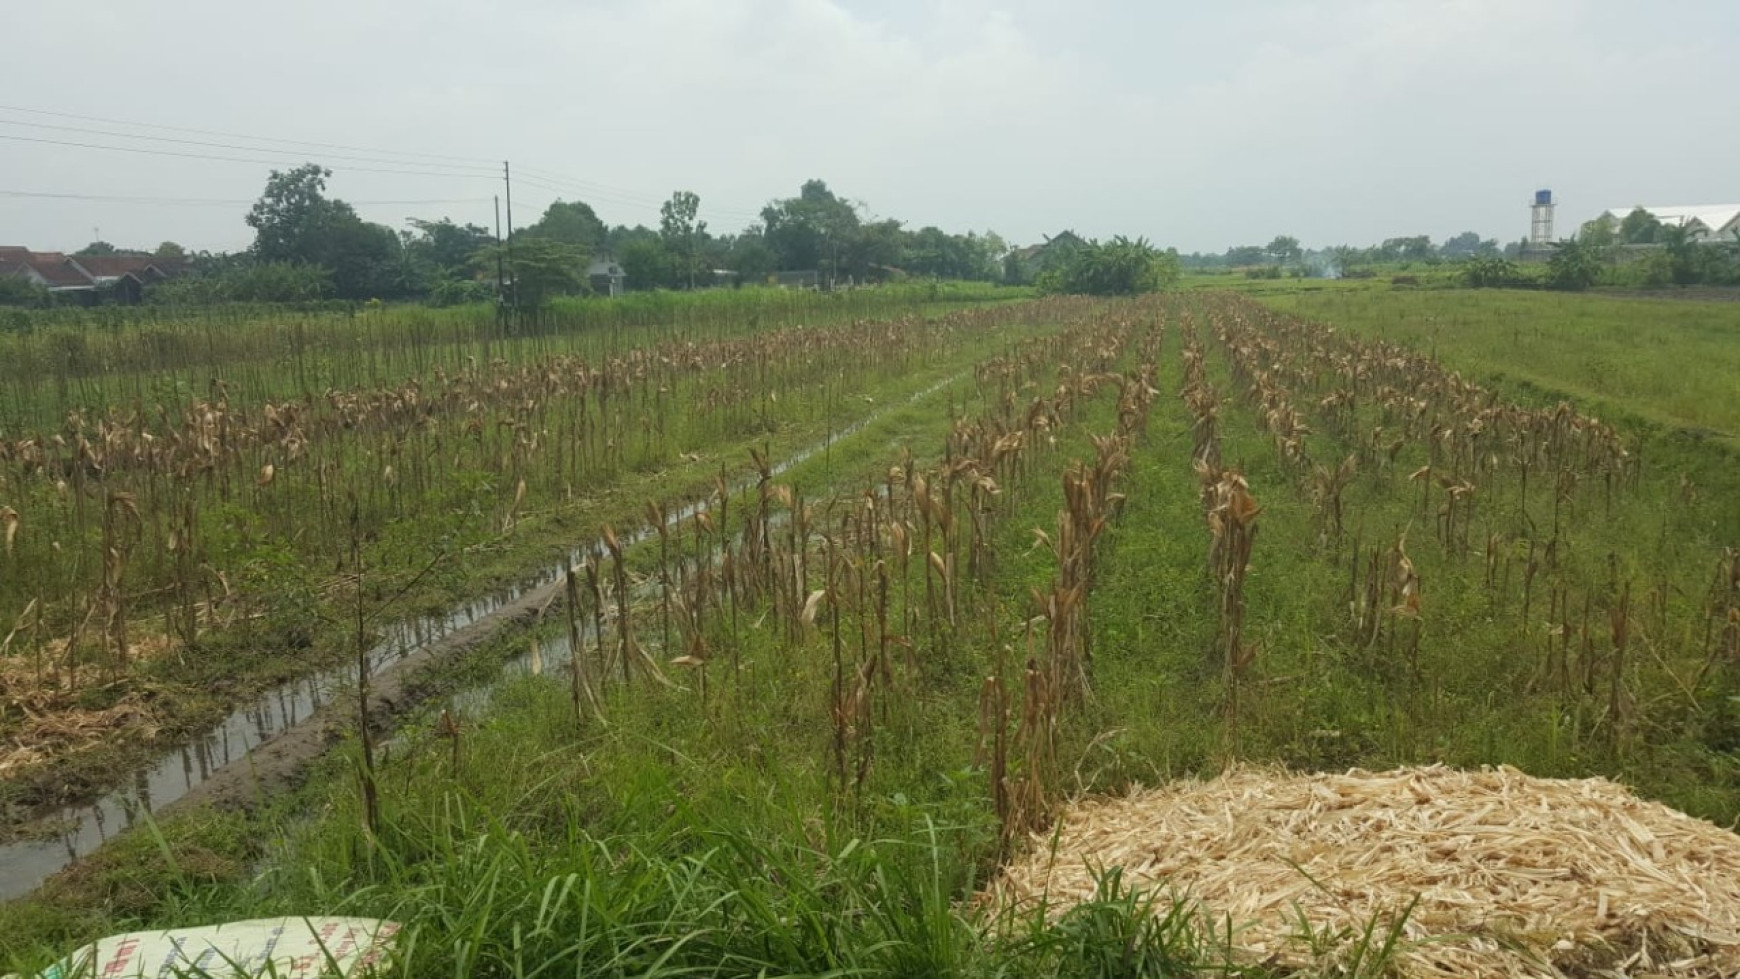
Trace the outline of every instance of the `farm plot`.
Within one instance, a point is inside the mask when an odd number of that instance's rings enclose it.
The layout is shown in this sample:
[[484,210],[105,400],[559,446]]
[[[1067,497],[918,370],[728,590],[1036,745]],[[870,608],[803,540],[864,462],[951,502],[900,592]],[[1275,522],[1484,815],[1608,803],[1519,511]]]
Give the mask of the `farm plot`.
[[98,785],[139,750],[192,732],[253,685],[329,663],[350,644],[332,604],[361,567],[368,570],[370,618],[442,603],[526,574],[572,545],[579,527],[637,512],[646,493],[702,492],[720,475],[742,467],[748,444],[778,456],[839,431],[1039,327],[1036,308],[994,307],[928,319],[915,316],[635,344],[597,358],[560,355],[514,363],[475,360],[403,381],[284,399],[257,397],[218,378],[196,398],[118,404],[98,414],[73,411],[56,427],[0,441],[0,612],[5,693],[0,712],[5,800],[20,809]]
[[[107,922],[282,915],[305,907],[405,921],[407,973],[586,971],[601,974],[1079,974],[1084,962],[1146,974],[1385,974],[1435,935],[1390,906],[1270,930],[1261,944],[1288,954],[1256,962],[1234,923],[1169,894],[1134,895],[1088,853],[1069,856],[1094,881],[1073,908],[995,911],[974,899],[1002,866],[1043,856],[1071,799],[1206,774],[1247,758],[1310,770],[1508,763],[1539,777],[1611,776],[1692,814],[1727,822],[1740,808],[1740,781],[1726,757],[1740,637],[1734,518],[1660,446],[1555,398],[1538,404],[1471,380],[1415,349],[1370,341],[1223,295],[1031,306],[1032,335],[974,363],[971,387],[927,438],[820,470],[815,459],[785,470],[757,450],[744,489],[723,480],[703,495],[647,494],[644,537],[616,528],[567,577],[566,597],[516,675],[481,696],[434,705],[380,754],[359,744],[339,754],[286,814],[184,818],[54,880],[38,899],[0,908],[0,930],[27,936],[5,949],[23,966],[47,957],[32,941],[87,940]],[[1562,961],[1617,962],[1585,950],[1576,936]]]

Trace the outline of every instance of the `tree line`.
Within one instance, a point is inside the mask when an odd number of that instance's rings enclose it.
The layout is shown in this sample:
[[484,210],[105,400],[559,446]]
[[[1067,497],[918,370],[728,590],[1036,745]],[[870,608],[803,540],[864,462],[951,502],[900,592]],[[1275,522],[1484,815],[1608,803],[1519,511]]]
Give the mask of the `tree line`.
[[1466,263],[1460,271],[1465,284],[1476,288],[1541,286],[1576,292],[1597,286],[1646,289],[1697,285],[1740,286],[1740,232],[1727,239],[1705,239],[1685,225],[1665,222],[1640,206],[1620,219],[1608,212],[1582,225],[1576,235],[1551,244],[1545,265],[1532,270],[1503,257],[1485,257]]
[[[189,273],[151,288],[149,301],[176,303],[416,300],[442,305],[494,300],[500,283],[505,301],[534,306],[555,296],[593,291],[589,267],[601,258],[619,269],[628,290],[681,289],[770,282],[785,272],[804,284],[831,285],[878,282],[909,277],[1003,282],[1008,244],[994,232],[951,233],[930,225],[913,230],[897,219],[869,217],[865,206],[839,195],[820,179],[805,182],[794,196],[768,202],[757,221],[737,233],[716,233],[701,216],[703,203],[695,192],[679,189],[661,206],[658,226],[608,226],[585,201],[556,199],[535,222],[498,239],[495,229],[451,219],[410,219],[402,231],[364,220],[349,203],[326,192],[330,171],[314,163],[271,174],[262,194],[244,217],[256,238],[245,252],[184,254]],[[98,242],[93,253],[118,253],[114,246]]]
[[1436,244],[1429,235],[1391,237],[1371,246],[1338,245],[1315,249],[1306,249],[1297,237],[1279,234],[1266,245],[1234,245],[1219,253],[1192,252],[1180,256],[1181,265],[1187,269],[1202,271],[1245,270],[1258,276],[1279,277],[1284,274],[1348,275],[1374,266],[1417,263],[1429,265],[1516,253],[1521,243],[1503,246],[1495,239],[1481,237],[1476,231],[1465,231]]

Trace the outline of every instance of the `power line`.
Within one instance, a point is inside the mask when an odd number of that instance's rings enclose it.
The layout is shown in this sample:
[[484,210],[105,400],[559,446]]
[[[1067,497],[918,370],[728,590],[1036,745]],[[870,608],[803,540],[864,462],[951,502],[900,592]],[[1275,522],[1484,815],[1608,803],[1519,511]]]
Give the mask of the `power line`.
[[630,200],[651,203],[657,203],[639,192],[631,189],[616,187],[566,176],[549,171],[526,167],[521,167],[522,173],[530,177],[583,190],[590,194],[611,195]]
[[[135,153],[141,154],[269,166],[284,166],[284,160],[254,159],[137,147],[118,146],[6,134],[0,134],[0,140]],[[347,172],[362,172],[412,176],[475,179],[488,179],[482,174],[428,172],[345,165],[337,169]]]
[[546,180],[522,175],[520,179],[522,183],[554,194],[580,196],[607,203],[639,207],[657,207],[658,203],[644,198],[624,196],[612,193],[596,191],[587,191],[581,192],[571,187],[566,188]]
[[496,161],[480,158],[404,151],[267,137],[151,123],[144,123],[26,107],[0,105],[0,110],[118,125],[142,129],[154,129],[260,142],[329,149],[334,149],[408,157],[421,157],[434,160],[447,160],[467,164],[493,167]]
[[[537,177],[520,176],[520,181],[547,192],[558,194],[572,194],[594,200],[621,205],[654,209],[661,207],[664,202],[637,196],[628,196],[607,191],[587,189],[578,183],[565,187],[558,183]],[[742,220],[752,222],[760,219],[760,214],[729,207],[712,207],[703,205],[704,213],[730,220]],[[521,173],[529,172],[522,168]]]
[[[642,204],[648,206],[661,206],[665,201],[648,197],[636,191],[563,175],[546,170],[521,166],[519,172],[534,179],[572,189],[573,192],[599,196],[602,200],[614,198],[620,202]],[[758,218],[760,212],[726,206],[707,208],[712,213],[727,216]]]
[[[276,154],[282,152],[287,156],[296,154],[264,148],[170,137],[140,135],[81,127],[40,123],[20,122],[12,120],[0,119],[0,125],[18,126],[116,138],[250,152],[260,152]],[[341,154],[322,154],[326,158],[356,162],[437,168],[463,173],[482,175],[492,174],[493,170],[471,167],[462,168],[454,165],[422,164],[377,157],[353,157]]]
[[[335,156],[346,163],[336,169],[349,172],[471,179],[496,177],[496,162],[474,157],[401,151],[341,144],[271,138],[212,130],[140,122],[27,107],[0,105],[0,111],[5,111],[117,125],[130,128],[185,133],[267,143],[378,154],[374,156]],[[662,206],[663,202],[634,190],[570,177],[547,170],[521,167],[522,181],[547,192],[592,199],[621,206],[652,209]],[[0,124],[107,137],[294,158],[302,152],[271,146],[251,146],[15,120],[0,119]],[[0,133],[0,140],[201,160],[272,166],[284,165],[281,161],[143,147],[114,145]],[[708,207],[706,212],[723,220],[753,222],[761,217],[758,211],[728,207]],[[382,164],[386,166],[357,166],[352,163]]]
[[[173,206],[251,206],[256,201],[237,199],[174,198],[127,195],[99,195],[8,190],[0,189],[1,197],[77,200],[96,202],[142,204]],[[487,202],[491,198],[465,198],[461,199],[389,200],[346,200],[352,206],[416,206],[477,203]]]

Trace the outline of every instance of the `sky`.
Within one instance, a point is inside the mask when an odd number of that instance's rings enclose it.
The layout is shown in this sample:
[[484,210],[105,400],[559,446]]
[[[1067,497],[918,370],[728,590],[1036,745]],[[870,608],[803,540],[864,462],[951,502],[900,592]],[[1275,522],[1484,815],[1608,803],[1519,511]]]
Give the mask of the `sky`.
[[1532,191],[1555,191],[1561,235],[1609,206],[1740,203],[1740,85],[1731,84],[1740,2],[1717,0],[931,0],[305,0],[292,4],[240,0],[8,5],[0,26],[0,243],[70,251],[97,237],[125,247],[246,248],[253,236],[242,218],[272,169],[319,161],[335,171],[327,189],[369,218],[401,229],[409,216],[492,223],[502,160],[513,163],[513,220],[526,225],[554,198],[588,201],[608,223],[657,225],[658,203],[680,188],[696,192],[713,231],[738,231],[764,206],[816,177],[872,215],[959,231],[992,229],[1018,245],[1067,228],[1087,236],[1142,235],[1163,246],[1215,252],[1289,233],[1312,247],[1473,230],[1505,242],[1525,236]]

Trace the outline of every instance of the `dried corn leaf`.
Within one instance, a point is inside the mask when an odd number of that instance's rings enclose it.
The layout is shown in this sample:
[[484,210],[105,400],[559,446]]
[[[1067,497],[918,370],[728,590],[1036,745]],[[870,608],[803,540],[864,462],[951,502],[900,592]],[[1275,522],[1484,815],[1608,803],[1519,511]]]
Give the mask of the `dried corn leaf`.
[[1301,913],[1317,933],[1356,936],[1374,919],[1383,927],[1418,897],[1406,924],[1398,967],[1404,976],[1508,977],[1613,974],[1676,976],[1740,975],[1740,836],[1633,794],[1604,779],[1554,780],[1533,778],[1510,768],[1464,771],[1431,767],[1387,772],[1303,775],[1240,768],[1211,781],[1185,781],[1118,799],[1083,801],[1065,814],[1058,836],[1036,839],[1031,855],[1007,867],[983,898],[1003,908],[1043,901],[1053,913],[1094,897],[1095,868],[1123,867],[1125,882],[1183,895],[1223,923],[1230,916],[1237,953],[1252,962],[1272,961],[1295,967],[1333,968],[1338,949],[1313,948],[1301,937]]

